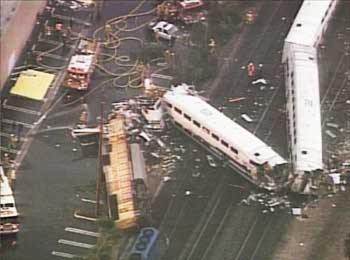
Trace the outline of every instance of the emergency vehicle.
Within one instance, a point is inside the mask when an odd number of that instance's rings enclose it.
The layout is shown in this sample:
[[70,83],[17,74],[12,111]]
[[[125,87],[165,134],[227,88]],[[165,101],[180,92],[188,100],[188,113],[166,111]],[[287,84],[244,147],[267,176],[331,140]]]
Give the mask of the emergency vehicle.
[[65,81],[65,86],[72,89],[81,90],[87,90],[89,85],[91,76],[94,71],[97,60],[98,52],[99,48],[98,43],[84,39],[81,39],[78,46],[76,53],[72,56],[68,66],[67,73]]
[[161,19],[173,22],[178,21],[182,22],[187,25],[195,23],[202,21],[206,19],[206,12],[203,8],[204,4],[202,0],[180,0],[172,1],[168,0],[159,5],[159,12],[161,15]]
[[3,168],[4,167],[0,166],[0,237],[3,235],[8,235],[15,234],[19,232],[19,224],[18,222],[19,214],[17,210],[13,193],[8,179],[4,172]]
[[196,23],[202,20],[205,20],[205,13],[203,9],[204,5],[203,1],[201,0],[177,0],[179,16],[180,20],[186,24],[191,24]]
[[173,38],[177,39],[180,35],[180,33],[178,29],[175,25],[168,23],[164,21],[159,21],[161,22],[151,22],[149,25],[151,29],[155,34],[157,38],[161,38],[166,40],[170,40]]

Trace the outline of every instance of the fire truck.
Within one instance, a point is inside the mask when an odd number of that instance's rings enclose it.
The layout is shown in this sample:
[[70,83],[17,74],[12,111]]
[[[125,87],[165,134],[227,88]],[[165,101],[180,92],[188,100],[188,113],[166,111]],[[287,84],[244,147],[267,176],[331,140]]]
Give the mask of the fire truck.
[[72,56],[68,66],[67,73],[65,80],[65,86],[69,88],[79,90],[83,90],[81,91],[87,90],[90,82],[90,78],[93,72],[94,72],[95,66],[97,62],[97,58],[99,49],[99,45],[96,41],[92,41],[85,39],[81,39],[79,43],[75,54]]
[[204,2],[201,0],[166,0],[161,5],[160,12],[162,17],[159,17],[164,20],[168,20],[172,22],[179,21],[187,25],[193,24],[206,19],[206,12],[204,9]]
[[177,3],[179,12],[179,16],[180,20],[186,24],[193,24],[206,19],[205,16],[206,15],[203,9],[204,5],[203,1],[201,0],[178,0]]

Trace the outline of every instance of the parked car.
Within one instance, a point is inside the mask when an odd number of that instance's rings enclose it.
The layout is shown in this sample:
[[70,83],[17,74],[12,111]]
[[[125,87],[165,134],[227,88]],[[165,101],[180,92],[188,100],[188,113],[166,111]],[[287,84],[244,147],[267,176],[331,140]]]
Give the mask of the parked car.
[[158,35],[157,37],[167,40],[171,40],[175,38],[179,38],[180,34],[180,32],[176,26],[170,23],[164,21],[161,21],[157,22],[151,22],[149,25],[151,29],[154,33]]

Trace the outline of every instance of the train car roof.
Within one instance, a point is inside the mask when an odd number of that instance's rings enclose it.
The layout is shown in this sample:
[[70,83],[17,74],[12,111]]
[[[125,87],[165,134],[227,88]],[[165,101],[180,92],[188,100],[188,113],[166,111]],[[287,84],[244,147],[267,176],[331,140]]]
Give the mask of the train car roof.
[[295,146],[298,159],[297,162],[297,170],[299,168],[305,170],[313,170],[322,168],[322,147],[321,122],[320,107],[319,84],[318,67],[316,59],[310,60],[310,56],[308,54],[301,52],[294,52],[294,65],[293,69],[294,77],[294,84],[295,102],[296,124],[297,122],[296,135],[297,142]]
[[314,46],[318,42],[320,35],[320,31],[323,27],[322,24],[325,19],[329,6],[334,0],[305,0],[302,5],[293,23],[285,41],[298,44],[310,46]]
[[286,163],[286,161],[262,141],[247,130],[238,124],[209,104],[200,97],[196,95],[190,95],[186,90],[186,85],[181,85],[168,92],[164,95],[165,101],[168,101],[179,108],[185,113],[192,117],[192,119],[198,121],[203,126],[204,126],[217,135],[236,149],[245,154],[256,163],[262,164],[268,162],[271,166]]

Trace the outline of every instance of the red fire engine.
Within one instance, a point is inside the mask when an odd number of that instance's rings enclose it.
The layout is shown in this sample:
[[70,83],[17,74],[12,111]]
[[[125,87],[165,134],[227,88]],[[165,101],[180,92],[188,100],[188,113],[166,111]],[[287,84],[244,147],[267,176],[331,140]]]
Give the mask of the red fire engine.
[[65,85],[71,89],[82,90],[87,90],[90,82],[90,78],[95,68],[99,48],[98,43],[84,39],[81,39],[78,46],[76,53],[72,56],[68,66],[67,73],[65,81]]
[[158,12],[159,18],[163,20],[167,20],[173,22],[177,20],[187,25],[195,23],[206,19],[206,13],[204,9],[203,11],[204,4],[202,0],[168,0],[159,5]]

